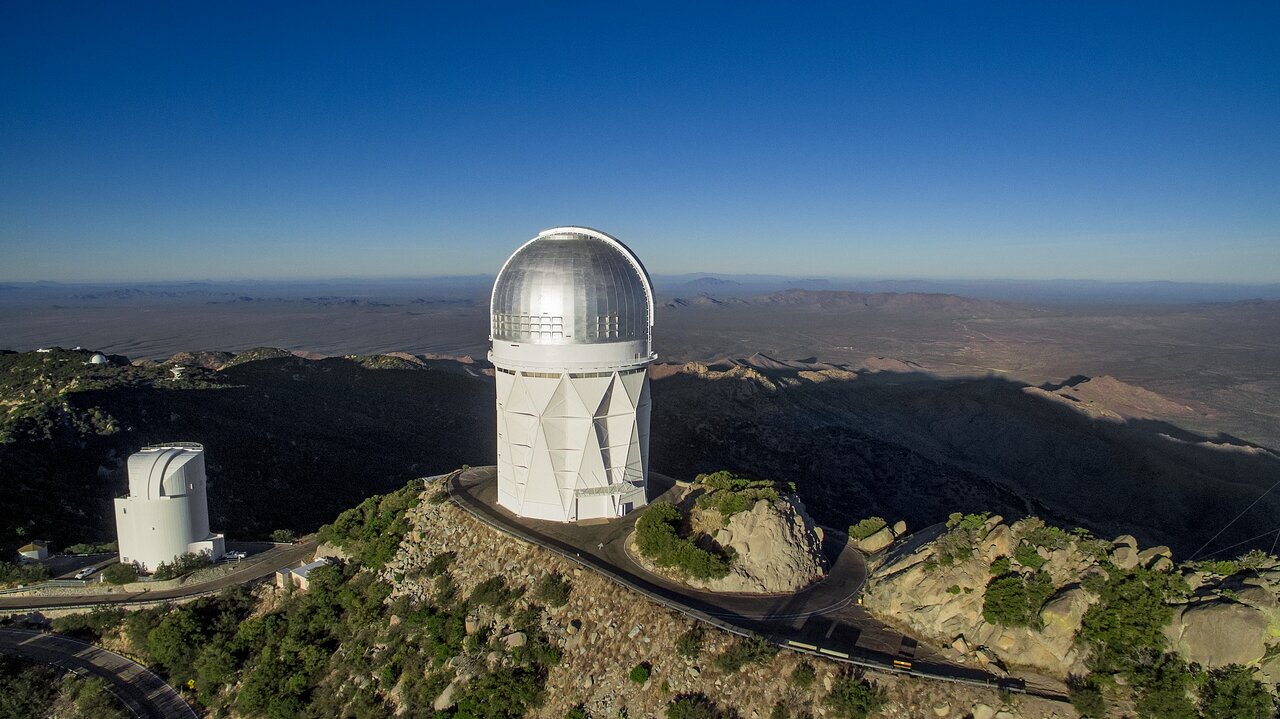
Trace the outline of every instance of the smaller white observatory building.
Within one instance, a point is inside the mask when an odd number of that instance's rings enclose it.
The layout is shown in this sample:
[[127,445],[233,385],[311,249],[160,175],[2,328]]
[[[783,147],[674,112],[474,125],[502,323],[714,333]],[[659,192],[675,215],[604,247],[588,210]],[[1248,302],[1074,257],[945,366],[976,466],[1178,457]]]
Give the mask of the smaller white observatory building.
[[497,485],[499,505],[521,516],[563,522],[618,517],[647,504],[648,453],[651,403],[647,368],[656,357],[651,348],[654,307],[652,283],[637,256],[616,238],[584,226],[547,229],[515,251],[498,274],[491,296],[490,360],[495,368],[497,416]]
[[218,560],[225,552],[224,535],[210,533],[206,492],[206,476],[203,446],[195,443],[179,442],[145,447],[127,458],[129,494],[114,500],[120,562],[136,563],[147,571],[154,571],[161,562],[169,563],[182,554],[209,552],[211,560]]

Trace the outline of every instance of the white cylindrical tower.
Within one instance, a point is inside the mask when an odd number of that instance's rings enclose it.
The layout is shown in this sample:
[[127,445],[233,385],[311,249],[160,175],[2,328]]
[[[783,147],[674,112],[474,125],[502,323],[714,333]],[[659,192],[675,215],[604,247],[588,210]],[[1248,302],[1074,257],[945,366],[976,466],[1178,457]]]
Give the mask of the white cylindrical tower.
[[560,227],[546,230],[519,248],[507,261],[497,276],[491,298],[490,360],[495,367],[497,395],[498,503],[519,515],[564,522],[621,516],[646,504],[650,400],[647,366],[656,358],[651,348],[654,307],[652,285],[643,264],[623,243],[604,233],[584,227]]
[[114,500],[120,559],[122,563],[137,563],[148,571],[154,571],[161,562],[171,562],[181,554],[208,552],[215,561],[225,552],[223,535],[211,533],[209,529],[204,451],[200,444],[181,442],[146,447],[130,456],[127,463],[129,494]]

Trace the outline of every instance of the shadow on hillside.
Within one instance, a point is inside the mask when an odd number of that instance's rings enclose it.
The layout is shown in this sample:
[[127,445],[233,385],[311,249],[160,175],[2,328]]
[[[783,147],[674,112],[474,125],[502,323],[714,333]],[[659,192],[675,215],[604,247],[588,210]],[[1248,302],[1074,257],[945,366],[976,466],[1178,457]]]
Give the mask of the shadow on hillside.
[[[772,391],[758,380],[725,378],[710,381],[684,372],[654,382],[652,466],[680,477],[721,469],[795,481],[811,512],[823,524],[841,527],[868,515],[905,519],[915,528],[941,521],[952,511],[993,511],[1012,518],[1033,514],[1067,526],[1082,526],[1107,537],[1130,532],[1146,544],[1169,544],[1183,559],[1200,547],[1280,478],[1280,461],[1271,452],[1223,435],[1211,439],[1153,418],[1123,421],[1092,418],[1072,407],[1027,390],[1029,385],[1000,378],[942,379],[923,373],[866,373],[850,380],[807,381],[797,369],[757,370],[778,388]],[[1208,553],[1254,538],[1222,554],[1231,557],[1253,546],[1268,550],[1275,535],[1255,536],[1279,528],[1280,495],[1277,491],[1237,520],[1207,549]]]
[[454,372],[430,370],[368,369],[348,359],[307,360],[289,357],[248,362],[207,376],[219,384],[177,389],[164,386],[126,386],[68,394],[68,400],[80,409],[98,408],[115,419],[121,431],[107,436],[77,433],[70,427],[48,440],[11,445],[0,450],[0,477],[22,476],[26,501],[20,503],[22,517],[0,517],[1,524],[39,520],[29,533],[69,541],[114,538],[114,523],[110,499],[127,491],[123,459],[143,445],[169,441],[196,441],[206,446],[211,526],[234,540],[266,538],[277,527],[310,532],[373,494],[394,490],[415,477],[446,472],[462,465],[494,462],[495,424],[491,382]]

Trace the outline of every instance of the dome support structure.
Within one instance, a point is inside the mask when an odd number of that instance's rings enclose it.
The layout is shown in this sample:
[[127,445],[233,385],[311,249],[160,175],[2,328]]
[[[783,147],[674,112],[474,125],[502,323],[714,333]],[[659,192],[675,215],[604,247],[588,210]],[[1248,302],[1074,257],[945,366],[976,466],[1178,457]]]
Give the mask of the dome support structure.
[[652,362],[653,290],[647,271],[629,248],[605,233],[582,227],[559,227],[544,231],[517,249],[500,270],[491,295],[491,360],[495,368],[498,456],[498,503],[518,515],[561,522],[618,517],[647,504],[648,445],[651,404],[647,366]]

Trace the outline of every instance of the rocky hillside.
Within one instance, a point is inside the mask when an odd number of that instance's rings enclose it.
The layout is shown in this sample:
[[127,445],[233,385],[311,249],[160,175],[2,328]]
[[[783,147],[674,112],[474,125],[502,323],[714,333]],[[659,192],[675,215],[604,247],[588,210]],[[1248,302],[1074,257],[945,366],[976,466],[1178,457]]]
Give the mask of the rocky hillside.
[[[779,704],[791,716],[841,716],[825,698],[844,675],[841,665],[788,652],[746,652],[744,640],[716,629],[701,629],[687,617],[652,603],[615,584],[546,551],[508,538],[480,523],[449,502],[426,502],[410,511],[406,540],[381,575],[394,586],[391,598],[405,597],[411,604],[430,603],[440,595],[442,557],[447,557],[447,572],[458,596],[466,596],[497,576],[526,593],[504,609],[481,608],[466,617],[466,632],[488,640],[453,665],[488,668],[506,662],[501,647],[520,644],[519,619],[531,604],[546,607],[538,625],[552,644],[563,649],[562,660],[547,672],[545,701],[528,715],[559,719],[578,706],[594,717],[662,715],[677,697],[704,695],[723,711],[733,711],[740,717],[776,716]],[[872,675],[870,681],[885,693],[886,707],[876,716],[905,718],[985,716],[1018,717],[1074,717],[1069,707],[1022,696],[1012,705],[994,692],[890,675]],[[563,606],[548,606],[543,593],[547,576],[565,577],[570,588]],[[449,683],[456,688],[437,707],[464,693],[469,669]],[[646,666],[646,679],[638,682],[629,676],[636,666]],[[803,678],[810,667],[814,670],[814,681]],[[734,666],[744,657],[749,657],[740,669]]]
[[701,625],[546,551],[504,536],[447,501],[440,484],[412,483],[398,492],[368,499],[322,529],[322,554],[332,556],[331,565],[313,571],[306,591],[259,587],[255,592],[233,591],[183,605],[133,612],[95,612],[55,620],[55,627],[138,657],[178,687],[210,717],[323,717],[468,719],[660,717],[856,717],[860,708],[882,718],[1070,719],[1076,713],[1064,704],[960,685],[876,672],[863,677],[836,663],[787,651]]
[[1093,676],[1099,685],[1111,686],[1115,677],[1127,677],[1136,688],[1139,700],[1147,690],[1143,672],[1164,662],[1188,674],[1186,663],[1211,673],[1243,667],[1271,687],[1280,681],[1280,559],[1254,551],[1238,559],[1175,566],[1168,546],[1141,548],[1131,535],[1103,541],[1083,531],[1066,532],[1032,517],[1007,524],[1000,516],[956,515],[928,541],[886,551],[869,580],[863,604],[879,617],[949,649],[954,661],[975,661],[997,673],[1029,668],[1063,678]]

